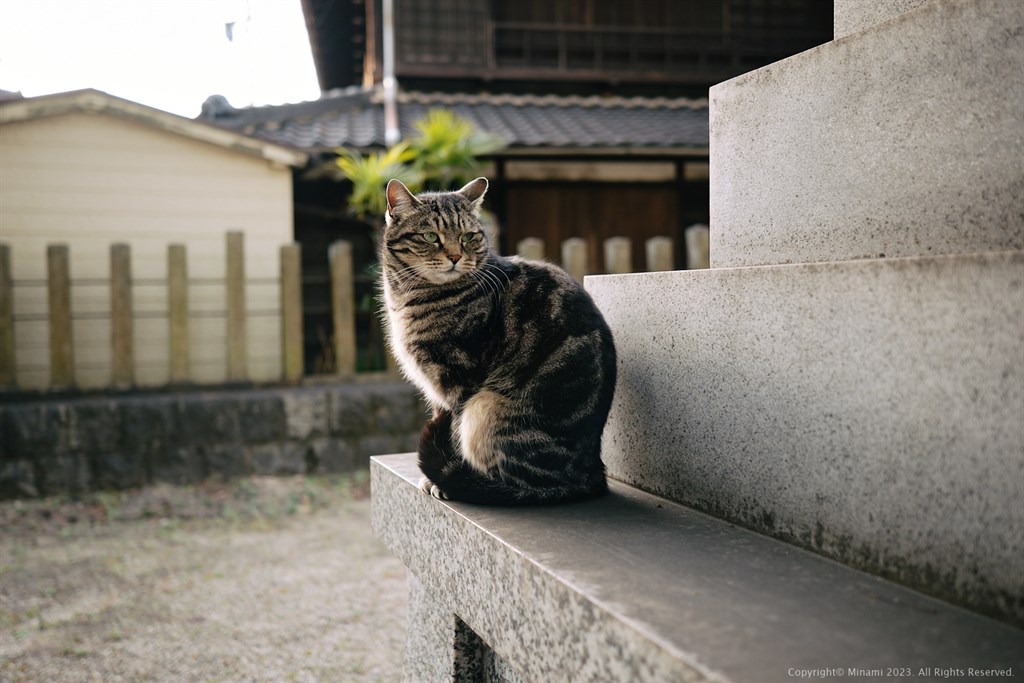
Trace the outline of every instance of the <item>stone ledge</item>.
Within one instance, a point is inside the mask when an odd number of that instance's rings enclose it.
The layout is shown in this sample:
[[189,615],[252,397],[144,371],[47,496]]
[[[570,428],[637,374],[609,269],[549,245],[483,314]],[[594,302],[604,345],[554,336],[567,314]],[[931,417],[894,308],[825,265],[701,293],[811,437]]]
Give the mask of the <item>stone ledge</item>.
[[603,457],[611,476],[654,493],[978,611],[1024,625],[1024,423],[1024,251],[983,254],[588,277],[586,285],[615,336],[619,360],[617,393],[603,437]]
[[42,396],[0,404],[0,499],[134,487],[156,482],[183,484],[213,477],[338,472],[366,466],[369,456],[414,447],[425,418],[425,409],[411,384],[395,381],[249,389],[203,389],[191,391],[48,397]]
[[[597,501],[546,508],[500,509],[437,501],[416,488],[420,474],[413,453],[371,458],[374,531],[407,564],[416,585],[462,621],[524,681],[794,681],[791,670],[911,668],[918,680],[941,679],[938,667],[1024,670],[1024,632],[615,482],[610,495]],[[409,657],[445,656],[443,652],[408,652]],[[818,676],[856,680],[856,675]],[[930,666],[931,675],[916,675]]]

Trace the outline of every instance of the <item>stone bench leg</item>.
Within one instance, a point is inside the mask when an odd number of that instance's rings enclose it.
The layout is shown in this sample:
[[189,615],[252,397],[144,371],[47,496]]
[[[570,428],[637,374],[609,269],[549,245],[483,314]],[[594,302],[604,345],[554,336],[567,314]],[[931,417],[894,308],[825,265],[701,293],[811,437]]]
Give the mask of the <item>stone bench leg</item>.
[[456,683],[475,683],[484,679],[481,664],[484,646],[479,637],[442,602],[435,597],[411,572],[408,577],[408,615],[407,642],[403,683],[447,682]]

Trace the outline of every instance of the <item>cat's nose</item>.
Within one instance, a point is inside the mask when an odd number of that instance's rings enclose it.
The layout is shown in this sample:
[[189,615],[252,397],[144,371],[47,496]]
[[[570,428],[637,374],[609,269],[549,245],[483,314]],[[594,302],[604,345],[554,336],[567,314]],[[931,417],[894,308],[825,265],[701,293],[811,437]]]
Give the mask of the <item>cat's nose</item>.
[[448,254],[448,257],[454,265],[455,264],[462,258],[462,254]]

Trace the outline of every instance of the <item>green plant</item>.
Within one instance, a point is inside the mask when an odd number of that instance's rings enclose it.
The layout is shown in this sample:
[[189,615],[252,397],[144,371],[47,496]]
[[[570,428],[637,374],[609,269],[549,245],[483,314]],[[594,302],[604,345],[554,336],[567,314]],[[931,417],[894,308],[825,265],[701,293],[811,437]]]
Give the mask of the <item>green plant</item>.
[[385,188],[388,181],[396,177],[414,191],[418,191],[422,185],[422,173],[410,164],[416,153],[404,142],[385,151],[372,153],[364,156],[357,151],[342,148],[338,150],[339,156],[335,161],[343,176],[352,182],[353,188],[349,201],[349,209],[360,218],[382,217],[386,210]]
[[375,221],[384,215],[386,209],[385,188],[388,181],[393,178],[400,179],[413,193],[424,189],[445,190],[460,186],[481,174],[480,157],[500,149],[504,143],[496,136],[479,130],[469,121],[447,110],[436,109],[429,112],[414,124],[416,136],[385,151],[364,155],[354,150],[340,148],[334,162],[341,175],[352,183],[352,192],[348,202],[350,211],[364,220]]
[[409,146],[414,153],[413,164],[422,174],[426,185],[432,190],[447,190],[461,186],[480,175],[480,157],[494,152],[503,146],[503,141],[496,136],[478,129],[469,121],[448,110],[434,109],[414,124],[418,135],[409,141]]

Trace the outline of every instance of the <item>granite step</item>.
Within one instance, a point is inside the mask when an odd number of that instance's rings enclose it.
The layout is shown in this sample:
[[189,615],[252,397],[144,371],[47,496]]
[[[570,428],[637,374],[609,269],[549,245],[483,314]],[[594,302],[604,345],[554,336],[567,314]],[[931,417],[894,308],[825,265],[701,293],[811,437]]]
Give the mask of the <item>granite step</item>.
[[805,678],[817,680],[949,680],[952,671],[979,680],[1024,670],[1024,631],[947,604],[614,481],[609,495],[596,501],[552,507],[505,509],[437,501],[416,488],[420,476],[414,454],[373,457],[371,467],[374,530],[410,571],[410,623],[405,678],[410,681],[466,680],[455,673],[487,669],[484,680],[511,682],[634,681],[789,681]]
[[935,0],[834,0],[834,38],[838,39],[892,19]]
[[[1024,69],[1024,3],[1019,0],[934,0],[890,20],[715,86],[710,90],[711,220],[711,268],[1024,249]],[[862,5],[862,0],[849,0],[838,5]],[[871,5],[893,4],[864,0]]]
[[617,393],[604,435],[603,456],[611,476],[651,492],[996,617],[1024,625],[1024,351],[1024,251],[588,277],[585,284],[614,332],[619,360]]

